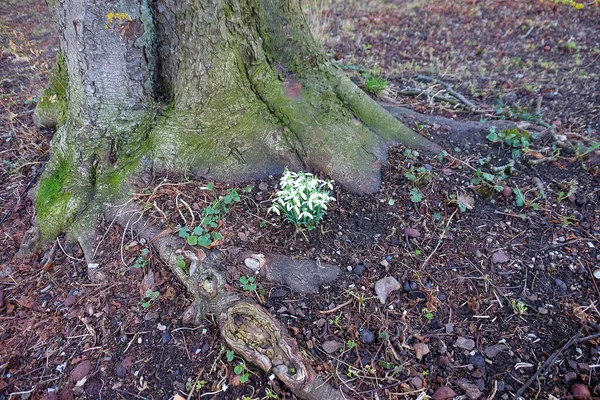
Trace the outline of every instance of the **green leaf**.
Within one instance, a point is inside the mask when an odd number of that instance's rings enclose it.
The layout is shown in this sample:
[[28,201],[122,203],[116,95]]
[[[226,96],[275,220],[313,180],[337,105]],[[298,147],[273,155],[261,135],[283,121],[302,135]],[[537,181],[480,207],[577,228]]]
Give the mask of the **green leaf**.
[[177,256],[176,263],[177,261],[177,267],[181,269],[185,269],[186,264],[184,259],[183,256]]
[[198,244],[198,237],[196,236],[189,236],[187,239],[187,243],[192,246],[194,246]]
[[196,226],[198,227],[194,228],[193,233],[194,235],[199,236],[203,234],[204,233],[204,229],[200,226]]
[[498,135],[495,133],[491,133],[487,135],[487,139],[492,142],[496,142],[498,139]]
[[239,279],[240,281],[243,285],[248,284],[248,277],[244,276],[241,276]]
[[494,182],[495,178],[494,175],[487,173],[483,173],[482,175],[484,179],[485,179],[491,182]]
[[515,197],[515,202],[518,207],[522,207],[524,204],[525,203],[523,195],[519,188],[513,188],[513,193],[515,194],[516,198]]
[[418,203],[422,201],[422,195],[418,188],[412,188],[410,192],[410,200],[415,203]]
[[226,353],[226,358],[228,362],[231,362],[234,358],[234,351],[232,350],[228,350]]
[[244,366],[241,364],[239,364],[235,366],[234,370],[235,374],[239,375],[243,373],[244,369]]
[[206,247],[210,246],[212,242],[209,234],[204,234],[206,235],[199,236],[197,239],[197,244],[200,246]]
[[213,241],[217,241],[223,239],[223,235],[218,232],[212,231],[214,232],[211,232],[212,239]]
[[392,206],[395,204],[395,200],[392,198],[391,197],[388,201],[388,203],[391,207]]
[[242,375],[241,375],[239,379],[240,383],[245,383],[249,381],[249,374],[247,373]]
[[184,239],[188,237],[189,235],[188,231],[186,227],[184,227],[179,230],[178,235],[180,238],[184,238]]
[[214,183],[211,182],[207,184],[207,188],[210,192],[211,191],[214,189]]

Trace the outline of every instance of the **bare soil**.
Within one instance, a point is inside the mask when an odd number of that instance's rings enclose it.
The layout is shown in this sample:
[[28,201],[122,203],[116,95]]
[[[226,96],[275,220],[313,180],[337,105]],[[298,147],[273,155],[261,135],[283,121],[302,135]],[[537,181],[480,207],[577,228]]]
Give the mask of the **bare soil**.
[[[540,366],[574,336],[583,337],[600,334],[600,281],[591,275],[600,268],[600,178],[592,156],[556,145],[551,135],[533,141],[510,169],[495,170],[513,161],[513,148],[489,141],[481,131],[457,142],[444,126],[431,123],[413,127],[443,144],[452,155],[431,159],[401,147],[391,149],[380,192],[366,197],[334,189],[336,200],[318,229],[302,233],[267,212],[279,178],[236,185],[241,197],[220,220],[218,230],[224,237],[217,247],[229,255],[230,286],[254,298],[287,326],[317,371],[352,398],[423,399],[445,386],[464,398],[511,399]],[[104,284],[90,284],[80,249],[61,238],[52,246],[26,260],[13,258],[34,213],[28,196],[47,158],[52,133],[36,129],[30,117],[57,49],[57,38],[43,0],[11,1],[0,9],[0,155],[1,244],[0,265],[0,399],[164,399],[173,397],[231,399],[293,398],[276,380],[246,365],[249,381],[242,384],[235,368],[242,360],[229,358],[211,319],[199,327],[183,327],[180,316],[191,299],[153,253],[152,246],[110,221],[102,221],[103,231],[97,255],[109,278]],[[378,98],[424,112],[464,120],[527,120],[530,124],[554,125],[559,141],[591,145],[598,141],[599,118],[600,10],[597,4],[579,10],[546,2],[481,1],[343,2],[307,5],[314,29],[322,31],[325,50],[362,86],[367,73],[381,75],[391,83]],[[258,278],[256,290],[243,290],[235,258],[244,250],[315,259],[341,267],[344,277],[317,295],[301,295]],[[134,199],[147,208],[147,216],[166,223],[175,231],[233,188],[217,183],[208,191],[208,182],[188,182],[177,176],[158,176],[139,187]],[[577,398],[580,389],[600,398],[600,340],[594,337],[569,346],[523,394],[523,399]],[[441,79],[478,106],[474,110],[435,99],[445,89],[440,83],[419,81],[418,74]],[[394,277],[402,286],[381,303],[374,292],[375,282],[386,277]],[[155,300],[147,298],[147,288],[160,293]],[[551,157],[533,166],[530,161]],[[493,182],[480,176],[490,172]]]

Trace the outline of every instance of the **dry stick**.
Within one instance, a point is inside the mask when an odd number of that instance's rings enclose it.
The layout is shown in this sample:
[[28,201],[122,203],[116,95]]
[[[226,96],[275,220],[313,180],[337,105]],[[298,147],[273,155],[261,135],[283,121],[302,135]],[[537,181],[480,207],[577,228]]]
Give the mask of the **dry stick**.
[[513,399],[518,400],[522,398],[521,396],[527,389],[540,375],[545,373],[551,366],[556,359],[560,355],[571,346],[571,345],[600,337],[600,333],[579,338],[580,333],[577,333],[559,349],[552,354],[538,369],[534,375],[517,391]]
[[449,225],[452,220],[452,219],[458,210],[457,208],[452,214],[449,219],[445,226],[443,231],[438,240],[438,242],[432,253],[428,256],[421,266],[422,270],[426,265],[430,259],[436,252],[441,244],[443,240],[443,237],[446,232]]
[[446,92],[453,96],[462,102],[466,107],[474,109],[478,107],[473,103],[467,99],[461,94],[455,91],[452,87],[452,85],[446,82],[438,80],[438,79],[426,76],[421,75],[417,75],[416,79],[418,80],[431,82],[438,83],[442,85],[446,88]]
[[352,302],[352,299],[349,300],[343,303],[332,309],[324,311],[320,311],[320,314],[329,314],[339,310],[340,309],[349,304]]

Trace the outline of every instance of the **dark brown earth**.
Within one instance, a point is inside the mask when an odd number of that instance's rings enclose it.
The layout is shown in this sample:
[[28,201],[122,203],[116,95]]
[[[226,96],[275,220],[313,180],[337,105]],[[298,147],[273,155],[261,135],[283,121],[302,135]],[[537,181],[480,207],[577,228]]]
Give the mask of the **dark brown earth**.
[[[487,141],[485,132],[456,137],[445,124],[419,124],[415,127],[440,142],[453,154],[432,160],[400,147],[392,149],[380,192],[370,196],[351,195],[335,188],[336,201],[317,230],[302,233],[267,212],[279,178],[237,185],[241,198],[221,220],[218,230],[225,237],[218,248],[230,256],[231,285],[261,303],[288,327],[318,372],[351,397],[372,399],[422,399],[444,386],[467,398],[511,399],[538,368],[575,335],[583,337],[600,334],[600,281],[591,276],[600,266],[600,178],[591,153],[581,158],[569,145],[578,142],[589,147],[598,141],[600,77],[600,9],[597,4],[579,10],[546,2],[489,1],[338,2],[308,5],[307,13],[333,59],[362,85],[367,72],[385,76],[392,84],[378,95],[383,102],[402,104],[420,112],[467,120],[527,120],[541,131],[554,124],[558,145],[549,134],[531,144],[531,150],[517,160],[510,174],[496,173],[492,185],[474,181],[479,173],[488,173],[512,160],[511,148]],[[127,399],[203,398],[236,399],[294,398],[276,381],[249,366],[249,383],[241,383],[234,369],[242,360],[229,360],[212,320],[197,328],[183,326],[180,317],[189,300],[184,290],[153,254],[153,248],[109,221],[103,221],[104,233],[97,255],[110,278],[103,284],[90,284],[79,247],[67,246],[62,236],[55,245],[25,260],[13,259],[34,211],[26,195],[46,161],[52,132],[39,131],[31,122],[32,109],[57,50],[57,40],[43,1],[12,1],[0,8],[0,155],[1,245],[0,264],[0,399],[78,398]],[[256,291],[243,291],[235,258],[243,250],[278,253],[339,265],[344,277],[317,295],[301,295],[258,278]],[[599,398],[600,339],[592,337],[566,348],[523,394],[524,399],[569,399],[581,389]],[[174,230],[190,221],[189,205],[197,219],[204,208],[232,188],[217,183],[211,191],[206,182],[186,182],[182,177],[156,177],[134,195],[149,217],[166,222]],[[442,79],[477,106],[474,110],[435,100],[433,94],[443,95],[443,85],[418,81],[417,74]],[[402,285],[381,304],[373,291],[376,281],[392,276]],[[155,301],[144,299],[148,287],[160,293]],[[472,203],[472,209],[459,210],[458,202]],[[517,193],[523,193],[523,205],[517,205]]]

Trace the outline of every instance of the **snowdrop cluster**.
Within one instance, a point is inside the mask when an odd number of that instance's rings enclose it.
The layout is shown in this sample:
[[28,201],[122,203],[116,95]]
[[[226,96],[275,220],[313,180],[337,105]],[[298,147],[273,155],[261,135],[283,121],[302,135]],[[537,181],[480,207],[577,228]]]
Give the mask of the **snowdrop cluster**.
[[287,220],[298,228],[304,228],[308,230],[314,229],[326,213],[328,203],[336,200],[330,194],[330,190],[334,189],[332,185],[333,181],[327,181],[321,180],[309,173],[300,172],[296,173],[290,171],[286,168],[280,182],[280,186],[281,190],[277,192],[271,208],[268,210],[280,215],[283,213]]

